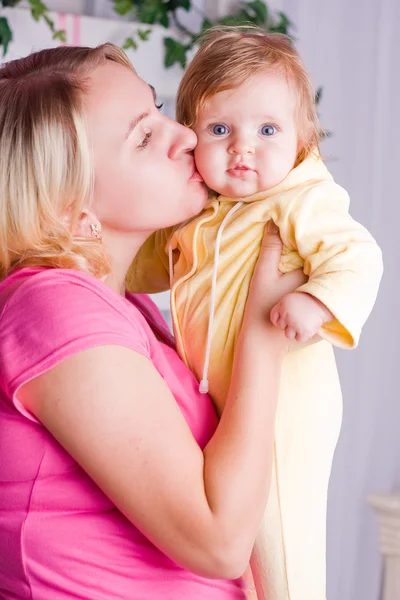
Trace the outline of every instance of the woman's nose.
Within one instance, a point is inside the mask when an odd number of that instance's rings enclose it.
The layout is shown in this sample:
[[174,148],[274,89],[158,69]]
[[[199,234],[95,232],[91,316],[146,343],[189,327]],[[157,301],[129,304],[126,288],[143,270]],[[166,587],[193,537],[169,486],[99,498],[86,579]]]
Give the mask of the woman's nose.
[[169,155],[172,160],[178,157],[182,154],[187,153],[193,151],[197,144],[197,137],[195,133],[190,129],[178,123],[173,122],[173,128],[171,144]]

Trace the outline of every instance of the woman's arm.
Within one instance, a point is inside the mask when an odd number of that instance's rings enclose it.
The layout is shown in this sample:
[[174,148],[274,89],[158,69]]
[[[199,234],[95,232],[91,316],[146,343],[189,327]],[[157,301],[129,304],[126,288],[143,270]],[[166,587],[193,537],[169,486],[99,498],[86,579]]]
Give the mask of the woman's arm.
[[106,346],[89,349],[66,359],[56,367],[26,384],[19,392],[19,399],[45,426],[115,504],[153,543],[178,564],[202,575],[212,577],[235,578],[241,575],[247,566],[259,523],[266,504],[271,474],[274,424],[282,359],[286,349],[284,336],[270,324],[268,316],[271,307],[280,297],[303,282],[298,273],[280,276],[277,269],[281,246],[272,235],[272,247],[264,252],[254,276],[243,328],[238,342],[233,377],[224,413],[215,434],[203,452],[196,443],[169,389],[150,361],[145,357],[124,347]]

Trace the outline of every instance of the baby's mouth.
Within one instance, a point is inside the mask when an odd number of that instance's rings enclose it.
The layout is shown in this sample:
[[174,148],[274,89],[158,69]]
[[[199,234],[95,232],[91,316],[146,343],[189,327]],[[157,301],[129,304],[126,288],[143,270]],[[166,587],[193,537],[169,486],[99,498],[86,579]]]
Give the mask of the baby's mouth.
[[231,166],[227,171],[229,175],[240,178],[254,173],[256,171],[247,165],[242,163],[238,163],[238,164]]

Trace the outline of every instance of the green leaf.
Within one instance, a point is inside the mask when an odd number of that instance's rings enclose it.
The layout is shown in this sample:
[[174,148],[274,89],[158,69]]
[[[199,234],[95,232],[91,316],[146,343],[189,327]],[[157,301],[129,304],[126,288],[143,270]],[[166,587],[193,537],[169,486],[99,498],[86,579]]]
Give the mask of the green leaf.
[[251,2],[246,3],[246,5],[254,14],[256,24],[260,25],[264,25],[267,21],[268,15],[268,10],[266,4],[261,0],[254,0]]
[[315,104],[317,104],[321,101],[323,93],[323,89],[322,87],[318,87],[316,91],[314,101],[315,99]]
[[47,8],[41,0],[29,0],[29,1],[31,12],[32,17],[37,21],[44,15],[48,12]]
[[3,57],[7,52],[9,43],[13,40],[13,35],[8,23],[8,20],[4,17],[0,17],[0,46],[3,46]]
[[169,20],[168,13],[166,12],[162,14],[161,14],[159,19],[159,23],[165,28],[168,28],[169,26]]
[[191,1],[189,0],[168,0],[167,4],[166,2],[167,11],[174,11],[180,8],[185,9],[183,10],[189,11],[191,7]]
[[138,46],[136,41],[132,38],[134,37],[127,37],[122,47],[125,50],[129,50],[131,49],[136,50]]
[[113,8],[116,13],[122,16],[126,16],[129,12],[133,10],[133,4],[132,0],[113,0]]
[[[46,14],[45,14],[43,18],[53,33],[54,31],[55,33],[55,25],[51,18]],[[54,36],[53,39],[55,39]]]
[[168,68],[172,67],[176,63],[180,64],[183,69],[186,65],[186,54],[190,47],[182,44],[172,38],[168,37],[164,39],[164,50],[165,48],[164,63],[165,67]]
[[139,37],[142,41],[147,41],[152,31],[151,29],[141,30],[140,28],[137,32],[137,33]]
[[279,19],[278,21],[271,24],[268,28],[270,32],[282,33],[283,34],[288,35],[288,31],[290,26],[292,26],[292,23],[287,17],[284,13],[280,12],[278,14]]
[[59,30],[54,32],[52,37],[54,40],[58,40],[57,39],[64,43],[68,42],[67,41],[67,38],[65,30]]
[[235,16],[238,22],[238,23],[245,24],[253,23],[256,24],[256,18],[253,12],[249,11],[245,8],[243,8],[237,12]]
[[286,15],[282,12],[278,12],[278,14],[281,20],[281,24],[286,25],[284,26],[288,27],[292,25],[292,23]]
[[218,19],[217,24],[229,26],[235,26],[243,24],[249,23],[249,16],[245,11],[241,10],[234,14]]
[[279,24],[272,24],[268,26],[268,31],[272,33],[279,33],[287,35],[287,28],[285,27],[283,27]]
[[2,5],[4,7],[14,7],[22,0],[1,0],[0,5]]
[[168,27],[169,23],[167,10],[166,5],[160,0],[147,0],[142,4],[138,6],[138,17],[140,22],[148,24],[161,23],[164,27]]

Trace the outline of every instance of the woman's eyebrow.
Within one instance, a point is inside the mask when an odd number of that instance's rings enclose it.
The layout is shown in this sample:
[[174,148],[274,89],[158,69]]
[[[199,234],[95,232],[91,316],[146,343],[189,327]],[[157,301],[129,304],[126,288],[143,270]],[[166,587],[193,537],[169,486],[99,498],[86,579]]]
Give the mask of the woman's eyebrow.
[[149,116],[149,112],[144,112],[132,121],[130,123],[126,134],[126,138],[127,140],[138,124],[144,119]]
[[[126,138],[128,138],[136,127],[142,120],[148,116],[149,116],[149,112],[145,112],[140,115],[130,123],[127,131]],[[156,102],[157,96],[155,88],[150,84],[148,84],[152,92],[154,103]]]

